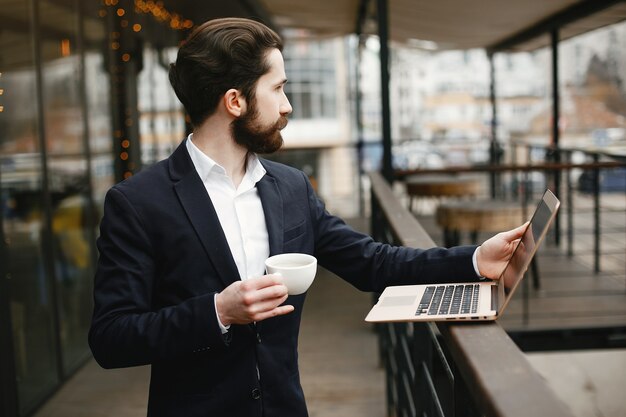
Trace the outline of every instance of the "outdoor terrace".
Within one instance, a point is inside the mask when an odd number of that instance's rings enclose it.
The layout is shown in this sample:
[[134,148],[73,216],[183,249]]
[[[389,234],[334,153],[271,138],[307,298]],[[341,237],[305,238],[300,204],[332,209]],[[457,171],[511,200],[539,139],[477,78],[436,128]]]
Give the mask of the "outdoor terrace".
[[[519,339],[535,352],[523,355],[540,376],[539,380],[572,410],[572,415],[615,417],[624,415],[626,411],[620,388],[626,383],[626,353],[625,349],[570,350],[568,329],[590,341],[581,330],[605,330],[607,326],[626,327],[625,297],[626,293],[625,263],[623,255],[610,253],[625,246],[625,195],[619,194],[602,196],[603,207],[611,209],[603,213],[603,224],[608,230],[606,242],[613,242],[614,248],[601,255],[602,272],[594,273],[594,258],[590,255],[592,243],[589,195],[576,194],[576,205],[580,211],[576,217],[577,231],[574,257],[547,241],[538,254],[541,288],[536,291],[530,286],[519,292],[509,311],[498,323],[502,328],[528,336]],[[393,409],[388,413],[384,370],[381,365],[378,337],[372,327],[362,321],[372,302],[371,296],[357,291],[321,268],[310,291],[305,309],[300,338],[300,363],[302,380],[311,416],[378,417],[393,415]],[[37,413],[35,417],[54,417],[109,416],[131,417],[145,415],[149,369],[145,367],[104,371],[91,360]],[[440,241],[442,234],[430,214],[416,216],[420,223],[435,242]],[[406,198],[399,183],[395,190],[396,214],[401,217]],[[554,338],[544,339],[548,333],[535,333],[544,337],[542,349],[538,349],[536,337],[528,338],[530,331],[553,331],[556,327],[563,332],[549,333]],[[351,224],[360,230],[369,231],[368,218],[352,219]],[[624,347],[623,333],[616,332],[608,340]],[[480,330],[480,323],[475,328],[465,327],[464,331]],[[549,307],[548,301],[556,301],[556,308]],[[523,314],[525,300],[528,314]]]

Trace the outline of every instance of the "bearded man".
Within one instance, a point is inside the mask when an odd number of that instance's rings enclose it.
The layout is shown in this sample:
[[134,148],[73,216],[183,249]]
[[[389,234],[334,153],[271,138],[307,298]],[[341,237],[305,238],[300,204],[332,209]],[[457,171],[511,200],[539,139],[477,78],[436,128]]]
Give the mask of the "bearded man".
[[281,132],[292,109],[284,91],[286,80],[280,37],[268,27],[252,20],[229,18],[210,21],[198,27],[181,47],[170,69],[170,82],[192,121],[193,131],[168,158],[118,184],[107,193],[98,246],[100,254],[94,288],[95,305],[89,341],[95,359],[105,368],[151,365],[148,416],[275,417],[303,417],[308,415],[298,372],[297,349],[300,320],[306,294],[289,296],[280,276],[265,274],[264,261],[273,254],[297,252],[315,255],[319,264],[363,291],[382,291],[386,286],[432,282],[453,276],[463,280],[497,278],[523,228],[494,236],[482,245],[424,250],[381,244],[347,226],[341,219],[328,213],[302,171],[260,158],[257,154],[277,151],[283,143]]

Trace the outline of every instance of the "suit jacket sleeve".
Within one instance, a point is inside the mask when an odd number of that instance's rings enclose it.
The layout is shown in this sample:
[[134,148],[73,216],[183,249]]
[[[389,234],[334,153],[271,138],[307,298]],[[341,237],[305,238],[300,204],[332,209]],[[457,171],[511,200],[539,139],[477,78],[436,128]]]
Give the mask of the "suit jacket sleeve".
[[479,279],[476,274],[472,262],[472,256],[477,246],[461,246],[448,249],[439,248],[422,249],[392,246],[374,241],[371,237],[354,230],[339,218],[331,215],[326,211],[324,205],[316,195],[306,177],[309,205],[314,226],[315,242],[315,252],[320,264],[361,290],[381,292],[386,286],[429,283],[474,281]]
[[89,336],[89,343],[95,358],[101,366],[106,368],[142,365],[168,358],[201,352],[211,349],[224,349],[228,341],[223,337],[218,325],[214,305],[214,293],[205,294],[188,299],[176,305],[161,308],[156,311],[152,309],[152,295],[155,291],[156,261],[152,242],[145,223],[150,220],[141,218],[120,189],[114,187],[107,193],[98,247],[100,253],[94,286],[94,313]]

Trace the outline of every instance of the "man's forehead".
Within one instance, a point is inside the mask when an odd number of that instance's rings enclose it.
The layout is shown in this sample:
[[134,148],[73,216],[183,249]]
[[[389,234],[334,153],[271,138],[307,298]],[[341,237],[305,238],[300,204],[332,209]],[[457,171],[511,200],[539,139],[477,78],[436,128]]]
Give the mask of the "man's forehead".
[[268,73],[266,74],[274,78],[286,79],[284,63],[283,57],[281,52],[277,49],[273,49],[267,53],[267,61],[270,66]]

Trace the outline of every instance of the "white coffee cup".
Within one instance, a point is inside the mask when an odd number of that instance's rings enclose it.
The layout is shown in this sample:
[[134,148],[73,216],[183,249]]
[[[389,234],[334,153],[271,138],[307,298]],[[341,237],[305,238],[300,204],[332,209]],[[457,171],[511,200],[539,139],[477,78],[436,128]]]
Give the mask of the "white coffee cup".
[[286,253],[272,256],[265,261],[266,270],[268,274],[277,274],[282,276],[285,286],[287,286],[289,295],[297,295],[306,292],[315,278],[317,266],[317,259],[311,255],[300,253]]

